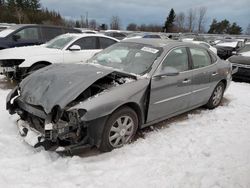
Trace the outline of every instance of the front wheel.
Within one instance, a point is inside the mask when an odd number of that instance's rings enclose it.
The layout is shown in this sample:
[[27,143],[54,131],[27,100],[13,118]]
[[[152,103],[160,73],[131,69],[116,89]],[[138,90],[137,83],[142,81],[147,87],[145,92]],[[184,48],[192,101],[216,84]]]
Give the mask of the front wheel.
[[107,152],[113,150],[113,149],[122,147],[124,145],[129,143],[133,138],[137,130],[138,126],[138,118],[136,112],[132,109],[128,107],[124,107],[116,111],[110,116],[105,125],[102,137],[102,140],[99,149],[100,151]]
[[223,82],[219,82],[215,88],[207,104],[206,105],[207,108],[212,109],[213,109],[219,106],[222,100],[225,89],[225,84]]

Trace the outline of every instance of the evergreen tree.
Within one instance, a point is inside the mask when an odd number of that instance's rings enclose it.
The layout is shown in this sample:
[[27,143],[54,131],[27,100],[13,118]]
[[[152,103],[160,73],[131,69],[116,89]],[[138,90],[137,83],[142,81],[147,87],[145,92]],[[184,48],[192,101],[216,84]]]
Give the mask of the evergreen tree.
[[172,7],[167,18],[165,22],[164,29],[165,32],[172,32],[173,30],[174,23],[176,15],[173,8]]
[[241,34],[242,30],[243,29],[234,22],[228,30],[228,33],[231,34]]

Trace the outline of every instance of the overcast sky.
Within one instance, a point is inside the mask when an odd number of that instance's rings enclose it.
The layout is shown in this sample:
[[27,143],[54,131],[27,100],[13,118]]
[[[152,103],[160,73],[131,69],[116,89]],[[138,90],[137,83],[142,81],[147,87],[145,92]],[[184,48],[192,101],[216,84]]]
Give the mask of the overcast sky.
[[158,24],[163,24],[171,8],[175,8],[174,9],[176,13],[181,12],[185,13],[191,8],[198,8],[202,6],[207,7],[206,23],[207,27],[211,22],[214,17],[219,21],[223,19],[227,19],[231,22],[236,22],[242,27],[244,31],[250,22],[250,0],[40,0],[43,7],[47,7],[48,9],[53,10],[59,11],[61,15],[67,18],[80,19],[80,15],[85,16],[87,11],[88,13],[89,20],[94,19],[99,23],[104,23],[109,24],[111,19],[112,15],[116,15],[120,17],[123,28],[126,28],[127,24],[133,22],[139,24],[151,24],[149,23]]

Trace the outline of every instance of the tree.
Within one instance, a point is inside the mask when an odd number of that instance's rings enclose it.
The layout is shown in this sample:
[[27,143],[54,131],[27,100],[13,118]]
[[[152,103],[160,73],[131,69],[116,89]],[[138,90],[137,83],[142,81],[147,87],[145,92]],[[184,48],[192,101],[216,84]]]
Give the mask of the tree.
[[208,33],[212,34],[216,33],[217,24],[218,24],[216,19],[213,19],[212,24],[211,22],[210,29],[209,28]]
[[187,24],[188,30],[189,32],[193,32],[195,27],[196,14],[196,10],[191,8],[190,10],[189,8],[187,19]]
[[246,30],[246,34],[249,35],[250,35],[250,24],[249,24]]
[[243,29],[234,22],[233,23],[231,26],[231,27],[228,28],[228,34],[237,34],[235,35],[241,34],[242,30]]
[[95,19],[91,19],[93,20],[90,20],[89,24],[89,28],[94,30],[97,29],[97,23]]
[[185,15],[182,11],[181,13],[177,14],[175,21],[176,24],[175,24],[177,27],[177,31],[179,32],[183,32],[185,29],[184,25],[185,21]]
[[137,24],[133,23],[130,23],[129,25],[128,23],[127,30],[132,31],[137,31],[138,28],[136,27],[138,27]]
[[121,27],[121,22],[119,17],[117,16],[112,16],[110,25],[110,29],[115,30],[119,30]]
[[199,33],[204,31],[205,16],[207,11],[207,8],[205,7],[200,7],[198,11],[198,31]]
[[165,32],[172,32],[173,31],[174,21],[176,16],[173,8],[172,7],[167,18],[165,22],[164,28],[163,26]]

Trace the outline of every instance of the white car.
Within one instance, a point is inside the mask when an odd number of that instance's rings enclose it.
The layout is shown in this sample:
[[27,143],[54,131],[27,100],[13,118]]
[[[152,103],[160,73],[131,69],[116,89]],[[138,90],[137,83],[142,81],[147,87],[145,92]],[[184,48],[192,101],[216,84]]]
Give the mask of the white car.
[[10,78],[17,80],[21,79],[27,75],[43,67],[47,66],[51,64],[60,63],[77,63],[84,62],[98,52],[107,47],[119,41],[117,39],[99,34],[65,34],[57,37],[45,44],[38,46],[34,46],[13,48],[2,50],[0,52],[0,73],[5,75]]
[[198,44],[202,46],[207,48],[208,49],[209,49],[216,54],[217,54],[217,49],[209,44],[203,41],[197,41],[185,40],[185,42],[190,42],[196,44]]

